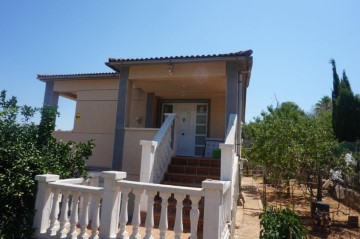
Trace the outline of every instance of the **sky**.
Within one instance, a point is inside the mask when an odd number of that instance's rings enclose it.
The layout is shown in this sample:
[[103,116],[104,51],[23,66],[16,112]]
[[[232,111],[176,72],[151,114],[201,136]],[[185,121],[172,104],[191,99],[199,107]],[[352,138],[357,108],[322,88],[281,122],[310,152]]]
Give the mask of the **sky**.
[[[295,0],[251,1],[229,0],[220,1],[204,0],[161,1],[117,0],[95,1],[96,0],[58,1],[41,0],[33,1],[0,1],[0,90],[6,89],[8,96],[16,96],[20,105],[41,106],[43,101],[45,84],[36,79],[37,74],[67,74],[105,72],[112,72],[105,64],[109,57],[120,58],[139,58],[169,56],[215,54],[235,52],[249,49],[253,50],[253,67],[247,96],[246,121],[251,121],[270,105],[275,105],[279,102],[291,101],[297,103],[305,112],[310,112],[315,104],[325,95],[331,96],[332,83],[331,58],[335,58],[339,75],[345,70],[355,94],[360,92],[360,0]],[[62,116],[57,122],[57,127],[63,129],[71,128],[74,118],[74,105],[61,98],[59,105]]]

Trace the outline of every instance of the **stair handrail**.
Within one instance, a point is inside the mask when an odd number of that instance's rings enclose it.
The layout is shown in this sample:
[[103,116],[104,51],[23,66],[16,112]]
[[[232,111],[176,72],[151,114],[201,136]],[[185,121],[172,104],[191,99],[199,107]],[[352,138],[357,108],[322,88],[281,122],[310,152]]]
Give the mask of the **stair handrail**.
[[229,118],[227,132],[224,144],[218,145],[221,150],[221,171],[220,180],[226,181],[230,181],[231,185],[230,186],[230,196],[234,204],[231,203],[227,204],[227,218],[230,222],[235,213],[231,213],[236,210],[235,202],[237,202],[238,192],[237,194],[238,180],[238,162],[239,160],[236,154],[237,148],[237,135],[239,132],[237,121],[237,114],[231,114]]
[[140,171],[140,182],[151,183],[160,183],[163,178],[168,165],[170,162],[171,158],[176,150],[176,141],[175,143],[176,137],[174,136],[175,128],[175,123],[176,113],[168,113],[164,115],[166,117],[164,122],[159,130],[152,140],[141,140],[140,143],[142,146],[141,164]]

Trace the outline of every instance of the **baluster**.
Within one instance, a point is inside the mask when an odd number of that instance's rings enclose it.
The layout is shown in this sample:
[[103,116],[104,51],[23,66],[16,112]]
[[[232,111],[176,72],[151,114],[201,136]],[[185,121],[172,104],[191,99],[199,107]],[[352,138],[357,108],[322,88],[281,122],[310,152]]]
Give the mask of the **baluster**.
[[68,232],[66,228],[68,221],[68,209],[69,211],[68,205],[68,201],[70,193],[70,191],[63,191],[62,193],[63,197],[61,209],[60,218],[60,228],[58,232],[57,231],[57,236],[59,236],[61,238],[66,238]]
[[134,209],[132,223],[133,230],[131,235],[130,238],[132,239],[136,239],[141,238],[141,236],[139,232],[139,227],[141,223],[140,211],[141,195],[142,194],[144,190],[142,189],[133,189],[133,193],[135,194],[134,207]]
[[58,225],[58,221],[57,219],[59,212],[59,199],[60,189],[55,189],[53,193],[53,202],[50,217],[50,226],[48,230],[48,234],[49,234],[52,236],[56,235],[56,231],[59,229],[57,223]]
[[129,200],[128,194],[130,191],[130,189],[128,188],[123,187],[120,189],[121,193],[121,208],[119,224],[120,223],[119,231],[117,235],[117,238],[123,239],[127,239],[128,237],[128,233],[126,230],[126,225],[128,221],[128,198]]
[[175,239],[180,239],[183,231],[182,211],[183,207],[183,200],[185,196],[184,194],[174,194],[174,198],[176,199],[176,216],[174,228],[175,235]]
[[191,231],[191,239],[197,239],[197,232],[199,216],[200,213],[198,207],[199,200],[202,198],[199,196],[197,196],[193,195],[195,196],[191,196],[192,205],[190,213]]
[[146,230],[145,231],[145,235],[144,239],[152,239],[152,231],[154,224],[154,219],[153,214],[154,210],[153,205],[154,207],[154,197],[156,193],[155,191],[150,191],[148,189],[146,193],[148,198],[147,207],[147,215],[145,223]]
[[93,239],[98,239],[98,229],[100,225],[100,220],[99,216],[100,208],[100,203],[101,197],[100,195],[96,195],[92,197],[92,203],[93,207],[92,210],[92,214],[91,227],[92,233],[90,238]]
[[79,237],[82,238],[87,239],[88,237],[87,231],[87,227],[89,220],[88,216],[89,214],[89,203],[91,195],[90,193],[84,193],[81,198],[82,198],[83,203],[82,208],[81,220],[80,223],[81,229]]
[[168,218],[167,214],[168,204],[168,198],[170,197],[170,193],[165,193],[165,192],[160,195],[162,199],[161,206],[161,215],[159,225],[160,235],[160,239],[166,239],[166,232],[168,228]]
[[78,216],[78,204],[80,193],[81,192],[74,192],[73,194],[72,207],[70,219],[70,234],[72,239],[76,239],[78,234],[77,230]]

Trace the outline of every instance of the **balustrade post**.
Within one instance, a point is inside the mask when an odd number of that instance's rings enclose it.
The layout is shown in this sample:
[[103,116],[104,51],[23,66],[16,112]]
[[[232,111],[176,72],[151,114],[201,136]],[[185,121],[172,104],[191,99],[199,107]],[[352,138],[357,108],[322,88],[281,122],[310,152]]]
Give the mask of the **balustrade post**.
[[[234,185],[234,167],[238,168],[237,161],[235,158],[236,157],[235,152],[235,145],[231,144],[220,144],[219,146],[221,150],[221,171],[220,180],[225,181],[231,181],[231,198],[233,198],[234,192],[234,187],[238,186],[239,185]],[[231,214],[232,207],[232,203],[227,206],[228,213]]]
[[126,230],[126,225],[128,221],[128,201],[129,197],[128,195],[130,191],[130,188],[127,188],[123,187],[119,190],[121,190],[121,204],[120,221],[119,231],[117,235],[118,238],[123,239],[127,239],[128,237],[128,233]]
[[134,207],[132,222],[132,233],[130,236],[131,239],[140,239],[141,237],[141,236],[139,232],[139,227],[141,223],[140,206],[142,198],[141,194],[142,195],[144,191],[143,189],[133,189],[133,193],[135,194]]
[[149,189],[146,193],[148,198],[147,207],[147,215],[145,223],[145,228],[146,226],[145,233],[146,233],[144,239],[153,239],[152,235],[152,231],[154,226],[154,197],[156,193],[155,191],[149,191]]
[[185,197],[185,194],[180,194],[176,193],[175,192],[174,197],[176,200],[176,214],[175,223],[174,227],[175,239],[180,239],[183,232],[183,201]]
[[199,208],[199,206],[198,204],[201,198],[201,196],[197,196],[193,195],[191,198],[192,203],[190,212],[191,230],[191,239],[197,239],[197,231],[199,218],[200,212],[198,208]]
[[59,199],[60,189],[55,189],[53,192],[53,200],[51,212],[50,217],[50,226],[48,230],[48,234],[49,234],[52,236],[56,235],[56,231],[60,228],[59,227],[57,218],[59,213]]
[[205,195],[204,217],[203,238],[210,239],[223,239],[221,236],[225,225],[224,218],[224,193],[228,188],[230,186],[230,182],[226,181],[208,180],[202,181],[202,188],[204,189]]
[[102,203],[100,223],[100,229],[99,238],[109,239],[110,238],[116,238],[116,235],[118,227],[119,220],[120,204],[120,188],[114,183],[125,178],[126,178],[126,172],[108,171],[104,171],[101,175],[104,179],[104,188],[102,198]]
[[[101,174],[100,172],[89,172],[89,186],[91,186],[98,187],[99,185],[99,178]],[[91,209],[91,208],[95,207],[95,201],[93,197],[90,200],[90,204],[89,208]],[[89,213],[89,218],[91,218],[93,217],[92,212],[92,210],[90,210]]]
[[51,189],[46,185],[50,182],[53,182],[59,180],[59,175],[47,174],[43,175],[36,175],[34,180],[38,181],[38,187],[36,196],[35,209],[35,215],[33,225],[35,229],[35,237],[39,237],[41,234],[45,233],[50,224],[51,200],[52,199],[51,194]]
[[220,180],[226,181],[230,181],[232,180],[233,164],[233,159],[235,155],[234,152],[235,146],[232,144],[220,144],[219,147],[221,150],[221,173]]
[[166,232],[168,228],[168,198],[169,198],[171,194],[170,193],[162,192],[160,195],[162,199],[161,206],[161,215],[159,225],[160,235],[160,239],[165,239],[166,237]]
[[[141,161],[140,174],[140,182],[148,183],[152,183],[153,181],[153,169],[155,154],[155,150],[157,146],[157,142],[148,140],[142,140],[141,139],[140,144],[142,147]],[[141,203],[140,207],[141,211],[146,212],[147,210],[147,196],[144,192],[141,197]]]

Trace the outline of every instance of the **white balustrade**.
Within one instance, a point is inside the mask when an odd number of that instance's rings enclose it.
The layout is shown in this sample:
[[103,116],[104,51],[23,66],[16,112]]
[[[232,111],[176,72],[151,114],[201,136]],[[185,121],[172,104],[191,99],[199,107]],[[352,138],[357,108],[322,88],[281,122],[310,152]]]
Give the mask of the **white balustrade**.
[[[183,199],[192,203],[190,213],[191,239],[196,239],[199,219],[199,202],[204,196],[205,204],[203,238],[212,239],[225,239],[229,237],[227,205],[231,203],[230,182],[207,180],[203,182],[203,188],[182,187],[139,182],[123,180],[127,174],[123,172],[108,171],[101,174],[104,180],[104,188],[78,184],[71,184],[69,180],[65,183],[55,175],[37,175],[38,185],[36,222],[44,224],[34,224],[38,232],[37,237],[46,238],[88,238],[92,239],[113,238],[148,238],[154,238],[154,197],[158,194],[161,199],[161,212],[159,226],[160,238],[164,239],[168,230],[174,230],[175,238],[181,238],[183,231]],[[176,201],[176,214],[174,228],[168,228],[168,199],[173,194]],[[140,206],[142,198],[141,196],[145,191],[147,195],[147,215],[145,223],[145,234],[141,236],[140,229],[141,221]],[[134,204],[134,210],[132,214],[132,232],[127,232],[126,227],[128,220],[128,203],[130,191],[135,195]],[[80,200],[82,204],[82,215],[78,214]],[[91,222],[91,232],[88,230]]]

